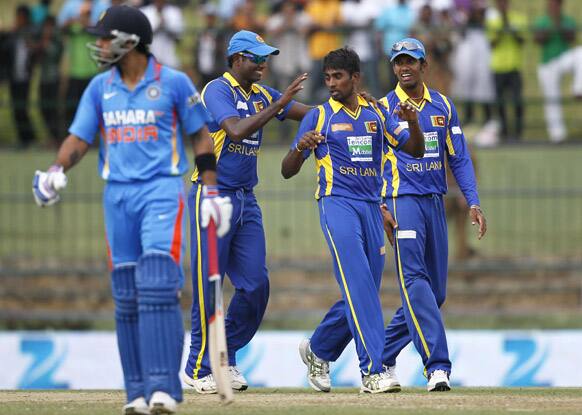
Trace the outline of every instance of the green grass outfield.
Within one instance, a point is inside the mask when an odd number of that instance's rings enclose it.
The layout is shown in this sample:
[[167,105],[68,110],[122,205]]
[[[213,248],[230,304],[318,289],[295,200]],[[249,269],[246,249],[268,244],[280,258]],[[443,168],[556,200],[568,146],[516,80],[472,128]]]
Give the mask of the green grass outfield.
[[[326,414],[341,415],[388,414],[392,415],[407,414],[433,414],[445,415],[454,414],[491,415],[504,413],[519,414],[582,414],[582,388],[458,388],[446,393],[429,393],[421,389],[409,389],[397,394],[381,394],[377,395],[359,394],[357,389],[343,389],[327,394],[318,393],[305,389],[255,389],[235,395],[235,400],[231,405],[221,406],[216,395],[198,395],[191,391],[186,392],[185,401],[179,408],[178,414],[226,414],[246,415],[263,414],[296,415],[307,414],[321,415]],[[26,414],[59,415],[71,414],[82,415],[106,415],[120,413],[124,397],[122,391],[0,391],[0,415],[22,415]]]

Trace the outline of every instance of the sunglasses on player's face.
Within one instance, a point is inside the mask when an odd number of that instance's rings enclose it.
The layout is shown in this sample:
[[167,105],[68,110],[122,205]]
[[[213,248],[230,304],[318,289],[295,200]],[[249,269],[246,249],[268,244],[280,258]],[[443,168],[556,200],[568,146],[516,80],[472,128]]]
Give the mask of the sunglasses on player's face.
[[266,62],[269,56],[270,55],[265,56],[261,56],[253,54],[249,52],[239,52],[239,56],[240,55],[248,59],[255,64],[261,64]]
[[399,41],[392,46],[392,50],[396,52],[403,50],[401,49],[405,49],[409,51],[418,50],[423,50],[422,46],[414,42],[406,41]]

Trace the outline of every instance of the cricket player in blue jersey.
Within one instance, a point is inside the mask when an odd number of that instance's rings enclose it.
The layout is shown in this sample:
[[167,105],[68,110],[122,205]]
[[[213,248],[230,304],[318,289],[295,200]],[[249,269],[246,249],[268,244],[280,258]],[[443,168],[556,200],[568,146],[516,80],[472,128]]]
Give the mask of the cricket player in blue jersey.
[[[383,182],[384,145],[396,151],[403,150],[420,158],[423,153],[423,137],[417,121],[417,114],[410,104],[401,105],[392,116],[383,108],[370,104],[358,94],[360,78],[360,59],[352,49],[343,48],[330,52],[323,60],[323,70],[326,84],[331,96],[329,101],[310,111],[302,122],[292,147],[282,162],[282,174],[287,179],[298,173],[305,160],[313,151],[317,168],[318,186],[315,196],[318,201],[321,227],[327,241],[333,260],[336,279],[343,297],[328,312],[309,340],[304,340],[300,346],[300,356],[308,368],[308,382],[315,390],[329,392],[331,385],[329,375],[329,362],[338,358],[350,340],[354,337],[362,375],[362,392],[373,393],[390,391],[392,387],[383,376],[382,354],[384,346],[384,324],[379,296],[379,292],[385,256],[380,194]],[[409,122],[406,128],[398,122]]]
[[[258,183],[257,160],[263,138],[263,126],[272,118],[300,120],[312,108],[292,100],[293,96],[303,88],[302,84],[308,74],[299,75],[283,93],[259,83],[265,69],[268,58],[279,53],[278,49],[266,44],[260,36],[252,32],[244,30],[236,33],[230,40],[227,50],[229,69],[222,76],[211,81],[203,89],[202,100],[212,119],[209,125],[210,134],[214,141],[214,151],[217,160],[218,186],[220,195],[231,198],[233,209],[230,231],[218,241],[219,267],[222,275],[227,274],[236,291],[229,305],[225,320],[229,363],[233,390],[246,390],[248,383],[236,365],[236,352],[245,346],[253,337],[259,326],[266,308],[269,295],[269,283],[266,265],[266,250],[261,211],[252,189]],[[189,206],[191,218],[192,251],[191,255],[193,286],[192,325],[190,353],[183,379],[199,393],[216,393],[216,384],[210,372],[208,352],[207,297],[208,289],[205,258],[206,244],[205,230],[201,229],[198,208],[203,190],[201,185],[199,172],[195,171],[192,176],[193,186],[189,195]]]
[[456,110],[450,99],[438,92],[427,87],[423,82],[423,76],[427,68],[424,45],[416,39],[407,38],[394,44],[390,52],[390,61],[398,81],[396,88],[379,101],[390,113],[402,102],[410,103],[418,112],[420,124],[424,135],[425,150],[423,159],[415,159],[402,152],[395,153],[387,147],[385,157],[387,164],[384,170],[385,186],[383,192],[387,207],[384,213],[388,236],[394,247],[396,270],[401,293],[402,305],[397,311],[386,329],[383,362],[386,367],[385,376],[395,384],[399,384],[395,372],[395,361],[400,352],[411,340],[421,356],[428,380],[427,387],[428,391],[446,391],[450,389],[449,377],[451,368],[444,326],[440,311],[446,296],[448,249],[447,228],[443,198],[447,190],[445,163],[445,157],[460,188],[466,198],[472,223],[479,225],[478,238],[482,238],[486,231],[486,220],[481,209],[473,166]]
[[137,9],[126,6],[114,6],[107,10],[90,32],[98,37],[96,43],[88,45],[98,65],[110,69],[94,77],[83,94],[68,136],[59,150],[54,164],[45,172],[36,171],[33,183],[33,193],[38,204],[45,207],[59,201],[59,192],[66,184],[65,173],[86,154],[96,135],[100,134],[99,171],[106,183],[103,198],[107,245],[110,259],[117,337],[127,396],[123,414],[166,414],[174,412],[182,394],[179,372],[184,340],[183,325],[179,304],[180,291],[183,283],[182,259],[184,248],[184,216],[185,194],[182,175],[189,169],[181,131],[192,139],[198,169],[204,183],[205,198],[199,212],[205,225],[214,217],[219,237],[228,231],[232,207],[228,198],[219,197],[216,186],[216,159],[206,124],[209,118],[193,85],[185,74],[159,64],[147,50],[152,41],[152,29],[145,15]]

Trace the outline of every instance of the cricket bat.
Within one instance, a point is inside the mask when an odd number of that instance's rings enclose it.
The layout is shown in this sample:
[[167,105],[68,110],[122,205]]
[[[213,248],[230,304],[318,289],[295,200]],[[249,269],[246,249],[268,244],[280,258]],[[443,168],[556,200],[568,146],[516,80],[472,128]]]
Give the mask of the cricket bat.
[[209,327],[209,354],[211,370],[217,386],[217,391],[223,404],[227,404],[233,401],[234,397],[233,391],[231,385],[231,378],[229,372],[229,364],[227,348],[223,302],[222,282],[219,270],[218,253],[216,230],[216,226],[213,219],[210,219],[207,232],[208,244],[208,268],[209,290],[209,307],[210,313],[208,321]]

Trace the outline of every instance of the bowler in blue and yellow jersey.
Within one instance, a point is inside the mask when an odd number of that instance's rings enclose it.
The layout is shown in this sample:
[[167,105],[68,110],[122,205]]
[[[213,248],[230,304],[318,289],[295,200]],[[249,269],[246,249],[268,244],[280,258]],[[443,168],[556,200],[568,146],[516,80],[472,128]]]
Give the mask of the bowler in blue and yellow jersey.
[[445,163],[445,157],[467,201],[472,222],[479,225],[478,238],[482,238],[486,231],[486,221],[480,206],[474,170],[465,138],[454,106],[450,99],[425,85],[422,78],[427,68],[424,46],[419,40],[408,38],[394,44],[390,52],[390,60],[398,81],[398,86],[379,101],[390,113],[402,102],[410,103],[418,112],[418,119],[423,132],[425,150],[423,159],[416,159],[402,152],[395,152],[389,147],[385,147],[385,160],[383,196],[387,206],[383,211],[389,240],[393,242],[398,283],[400,287],[402,303],[386,329],[383,363],[386,367],[385,377],[398,384],[395,372],[395,361],[400,352],[411,340],[421,356],[428,380],[427,389],[431,391],[445,391],[450,389],[449,377],[451,368],[444,326],[440,310],[446,296],[448,249],[447,228],[443,198],[447,190]]
[[[229,197],[234,205],[230,231],[218,241],[220,274],[228,276],[235,289],[234,295],[229,305],[225,320],[232,388],[243,391],[249,385],[236,365],[236,352],[245,346],[255,335],[265,311],[269,295],[269,283],[266,262],[266,246],[261,211],[253,190],[258,181],[257,162],[263,138],[263,126],[273,118],[301,120],[311,108],[293,100],[294,95],[303,88],[302,84],[308,74],[299,75],[283,93],[259,83],[270,57],[279,53],[278,49],[269,45],[256,33],[244,30],[235,34],[230,40],[227,51],[229,69],[221,76],[208,83],[202,91],[202,100],[211,117],[209,130],[214,143],[214,151],[217,160],[218,190],[222,197]],[[199,208],[203,194],[197,169],[192,176],[193,186],[189,195],[192,250],[191,255],[193,286],[192,327],[190,352],[184,375],[184,381],[193,387],[199,393],[216,393],[216,385],[211,374],[208,355],[207,265],[205,261],[206,241],[206,232],[200,221]]]
[[330,391],[329,361],[336,361],[353,336],[359,358],[363,392],[374,393],[389,391],[392,387],[383,378],[382,356],[384,341],[384,326],[379,291],[385,255],[380,205],[384,159],[383,150],[386,145],[395,151],[404,150],[417,157],[423,154],[423,136],[418,124],[416,110],[409,104],[401,105],[392,116],[384,109],[368,102],[357,93],[360,80],[360,63],[358,55],[351,49],[343,48],[328,53],[323,62],[325,82],[331,96],[327,102],[311,110],[303,120],[291,149],[282,161],[282,174],[286,179],[298,173],[305,160],[313,151],[317,169],[318,186],[315,196],[318,202],[321,226],[332,256],[336,278],[343,296],[328,312],[309,340],[304,340],[300,346],[300,354],[308,369],[308,382],[316,390],[326,392]]

